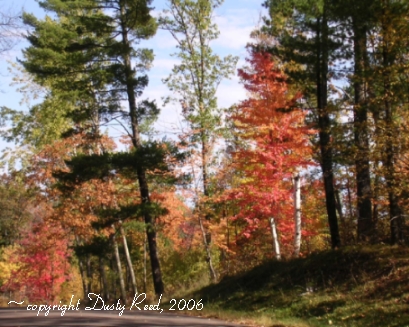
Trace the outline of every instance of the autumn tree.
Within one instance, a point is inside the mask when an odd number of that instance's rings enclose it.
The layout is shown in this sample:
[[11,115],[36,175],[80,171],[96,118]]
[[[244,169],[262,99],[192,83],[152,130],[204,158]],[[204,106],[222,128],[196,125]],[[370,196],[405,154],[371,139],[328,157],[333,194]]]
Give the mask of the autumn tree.
[[335,1],[327,4],[329,20],[338,26],[331,33],[330,38],[344,41],[344,46],[338,48],[338,61],[333,70],[342,71],[343,61],[353,59],[353,69],[350,69],[348,98],[343,97],[343,105],[353,107],[353,149],[350,153],[349,160],[355,163],[354,171],[356,179],[357,209],[357,238],[361,241],[367,241],[374,240],[375,232],[375,225],[372,213],[372,195],[370,153],[369,143],[370,139],[370,127],[368,122],[370,89],[368,82],[369,76],[368,32],[371,28],[373,12],[373,1],[365,1],[345,3]]
[[[83,1],[44,1],[40,3],[43,8],[58,15],[59,22],[52,21],[48,18],[42,22],[26,14],[25,19],[35,30],[28,38],[32,45],[25,52],[24,67],[31,73],[35,75],[38,82],[47,85],[48,78],[52,77],[53,84],[48,86],[57,94],[75,105],[64,112],[76,123],[92,122],[91,126],[97,126],[104,121],[116,120],[125,127],[125,131],[132,141],[134,158],[138,163],[131,166],[135,171],[141,198],[145,210],[143,214],[145,221],[156,295],[164,292],[157,250],[153,215],[149,212],[150,202],[150,194],[145,165],[149,150],[155,151],[156,143],[143,142],[142,137],[145,122],[151,122],[158,115],[158,110],[154,102],[146,100],[137,102],[148,82],[146,72],[153,58],[151,50],[134,47],[139,41],[151,37],[156,31],[155,21],[150,15],[149,1]],[[108,158],[101,147],[99,159],[81,157],[81,165],[89,165],[96,160],[102,161]],[[121,101],[125,95],[127,102],[127,111],[122,106]],[[129,166],[129,161],[124,158],[121,164]],[[98,128],[94,128],[94,136],[98,139]],[[48,64],[43,65],[45,58],[49,58]],[[124,166],[120,169],[128,169]]]
[[[402,185],[397,181],[398,175],[396,166],[402,154],[401,150],[406,138],[406,132],[402,129],[406,107],[404,103],[406,95],[402,81],[406,73],[404,66],[406,49],[408,44],[405,35],[407,9],[405,4],[399,2],[377,1],[362,1],[358,3],[352,1],[351,3],[339,2],[332,2],[332,15],[339,25],[344,26],[345,34],[350,36],[345,44],[351,44],[350,48],[347,45],[341,54],[347,61],[351,53],[354,63],[349,82],[350,87],[344,89],[352,101],[343,98],[344,103],[353,107],[354,116],[353,123],[354,147],[352,153],[355,164],[357,207],[357,236],[360,241],[376,241],[384,232],[377,229],[377,224],[381,224],[385,214],[384,197],[389,199],[389,211],[391,227],[392,243],[403,241],[403,213],[401,205],[402,197]],[[402,130],[398,137],[392,137],[391,130]],[[387,196],[384,190],[388,190]]]
[[65,234],[61,227],[57,225],[52,226],[44,222],[34,222],[31,230],[25,231],[24,237],[19,243],[20,246],[15,248],[12,260],[19,267],[11,273],[10,279],[2,286],[3,290],[22,290],[26,295],[29,301],[40,303],[47,301],[54,303],[60,293],[62,284],[69,280],[70,265],[69,260],[70,252]]
[[339,45],[330,37],[334,30],[330,25],[330,14],[328,1],[313,1],[295,0],[290,2],[286,1],[266,1],[265,5],[269,10],[271,19],[266,20],[264,30],[277,39],[277,43],[269,48],[282,62],[287,64],[291,63],[293,67],[286,65],[286,71],[291,79],[291,83],[295,83],[299,87],[308,103],[315,108],[316,123],[319,131],[320,163],[322,168],[326,199],[326,205],[330,230],[332,248],[339,247],[340,243],[334,186],[333,157],[333,149],[331,143],[331,121],[328,103],[329,64],[334,58],[334,52]]
[[32,218],[30,211],[35,205],[34,203],[35,193],[26,186],[23,181],[22,174],[14,173],[14,175],[4,175],[0,177],[0,246],[5,246],[12,245],[21,239],[21,230]]
[[[407,96],[405,79],[409,76],[406,66],[409,41],[407,37],[407,20],[408,8],[406,3],[391,1],[378,1],[378,9],[376,13],[377,23],[376,36],[378,37],[374,53],[375,64],[373,68],[374,94],[373,104],[378,115],[378,127],[379,133],[377,139],[383,168],[381,172],[386,184],[389,212],[391,243],[403,243],[405,239],[404,230],[404,212],[401,204],[404,197],[402,192],[403,186],[402,179],[399,175],[398,162],[402,160],[402,150],[406,148],[407,131],[404,127],[407,108]],[[398,130],[402,132],[398,135],[394,133]]]
[[235,214],[234,219],[244,221],[243,235],[249,238],[257,231],[270,230],[270,220],[274,218],[281,235],[281,243],[286,244],[288,253],[288,245],[294,237],[294,204],[292,200],[293,192],[291,182],[293,176],[298,176],[299,171],[312,164],[311,158],[312,150],[309,140],[310,135],[314,132],[305,125],[305,113],[298,106],[299,94],[295,94],[288,88],[285,75],[277,68],[270,54],[252,49],[248,59],[249,67],[239,70],[239,75],[251,97],[240,103],[230,116],[237,132],[236,136],[240,144],[233,154],[233,168],[238,171],[241,181],[236,187],[226,191],[228,198],[241,209]]
[[213,21],[213,12],[224,1],[216,0],[169,0],[169,9],[165,11],[160,20],[161,27],[169,31],[178,44],[178,51],[175,55],[180,59],[180,63],[175,65],[170,76],[164,80],[170,90],[175,93],[181,105],[182,113],[187,129],[182,138],[193,155],[193,159],[198,161],[191,170],[199,169],[197,175],[192,170],[193,182],[202,184],[195,191],[196,204],[198,211],[200,225],[202,229],[203,239],[211,280],[216,281],[217,277],[211,256],[210,247],[210,233],[205,230],[205,224],[210,218],[204,206],[207,199],[211,196],[210,183],[210,178],[214,161],[214,145],[222,126],[222,113],[217,103],[216,91],[222,79],[231,77],[238,57],[229,56],[222,58],[213,53],[210,43],[218,37],[219,33],[217,27]]

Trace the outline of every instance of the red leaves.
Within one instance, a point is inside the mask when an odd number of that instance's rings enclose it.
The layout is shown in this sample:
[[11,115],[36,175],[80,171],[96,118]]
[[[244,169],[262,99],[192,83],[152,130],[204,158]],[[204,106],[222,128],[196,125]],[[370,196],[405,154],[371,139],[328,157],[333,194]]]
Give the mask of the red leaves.
[[250,97],[239,105],[230,118],[234,120],[237,135],[241,143],[237,150],[233,154],[233,164],[240,177],[238,186],[228,191],[228,199],[233,200],[241,210],[235,217],[246,223],[241,235],[250,237],[254,231],[261,228],[269,233],[267,221],[270,217],[276,218],[278,228],[282,235],[282,239],[290,241],[293,230],[293,207],[291,178],[296,171],[311,164],[311,148],[309,142],[309,135],[313,133],[304,123],[305,113],[296,106],[299,94],[292,95],[286,84],[286,78],[276,66],[268,53],[251,52],[249,60],[250,67],[239,70],[239,75],[242,79],[245,87],[250,93]]
[[49,301],[53,302],[60,292],[61,286],[69,277],[69,267],[68,258],[70,254],[67,244],[66,236],[61,227],[55,226],[51,226],[45,223],[38,223],[32,226],[32,230],[24,233],[19,247],[16,248],[13,258],[13,262],[17,263],[18,269],[12,272],[10,279],[2,288],[5,290],[16,290],[25,291],[26,296],[31,303]]

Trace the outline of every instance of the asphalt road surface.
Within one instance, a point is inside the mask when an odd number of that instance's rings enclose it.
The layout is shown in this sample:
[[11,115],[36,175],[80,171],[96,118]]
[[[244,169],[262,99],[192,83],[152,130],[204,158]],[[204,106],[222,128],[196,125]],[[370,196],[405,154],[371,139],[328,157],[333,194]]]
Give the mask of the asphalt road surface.
[[73,311],[66,311],[63,317],[60,311],[50,311],[46,317],[43,311],[37,315],[38,311],[29,311],[24,308],[0,308],[0,326],[8,326],[10,327],[19,326],[108,326],[165,327],[163,326],[176,327],[206,327],[210,326],[227,327],[238,327],[239,325],[233,324],[214,319],[191,317],[167,313],[161,313],[145,311],[124,311],[121,317],[117,311],[87,311],[83,310]]

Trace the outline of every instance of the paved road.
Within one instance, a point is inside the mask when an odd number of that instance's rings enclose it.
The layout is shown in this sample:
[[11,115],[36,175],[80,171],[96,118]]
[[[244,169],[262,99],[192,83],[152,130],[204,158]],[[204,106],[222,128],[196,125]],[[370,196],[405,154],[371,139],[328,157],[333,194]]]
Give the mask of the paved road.
[[63,317],[60,311],[50,311],[47,317],[41,311],[37,317],[37,311],[28,311],[24,308],[0,308],[0,326],[19,326],[108,326],[164,327],[166,326],[173,327],[207,327],[211,326],[226,327],[236,327],[240,326],[214,319],[190,317],[175,314],[144,311],[124,311],[121,317],[117,311],[86,311],[82,310],[76,311],[66,311]]

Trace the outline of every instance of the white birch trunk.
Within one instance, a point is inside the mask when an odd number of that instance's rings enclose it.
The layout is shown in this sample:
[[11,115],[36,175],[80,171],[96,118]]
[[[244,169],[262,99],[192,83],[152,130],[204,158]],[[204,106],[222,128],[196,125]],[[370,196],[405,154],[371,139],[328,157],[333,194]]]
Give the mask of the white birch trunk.
[[131,259],[128,247],[127,242],[126,236],[122,225],[122,221],[121,220],[119,221],[120,227],[120,232],[123,240],[123,244],[128,267],[130,273],[132,284],[134,294],[136,294],[138,293],[137,288],[135,275],[134,270]]
[[[81,278],[83,288],[84,296],[85,299],[88,298],[88,290],[86,281],[86,277],[84,267],[83,261],[80,256],[79,258],[78,256],[79,263],[79,267]],[[75,234],[76,245],[80,245],[79,237],[76,235]]]
[[126,293],[124,279],[121,264],[119,253],[118,244],[116,238],[115,231],[115,227],[112,223],[112,227],[114,231],[114,232],[112,240],[113,240],[114,252],[116,260],[118,272],[119,279],[120,281],[120,285],[121,295],[123,299],[124,304],[126,304]]
[[210,245],[207,239],[205,228],[204,228],[202,219],[203,218],[199,217],[199,223],[201,230],[206,253],[206,260],[208,264],[209,268],[210,275],[211,279],[213,282],[217,282],[217,276],[214,268],[212,262],[211,256]]
[[275,220],[274,218],[270,218],[270,223],[272,235],[273,241],[274,249],[276,256],[276,258],[279,262],[281,259],[280,245],[279,243],[277,231],[276,227]]
[[301,242],[301,181],[299,173],[297,173],[293,180],[294,188],[294,216],[295,226],[294,247],[294,257],[299,257]]

